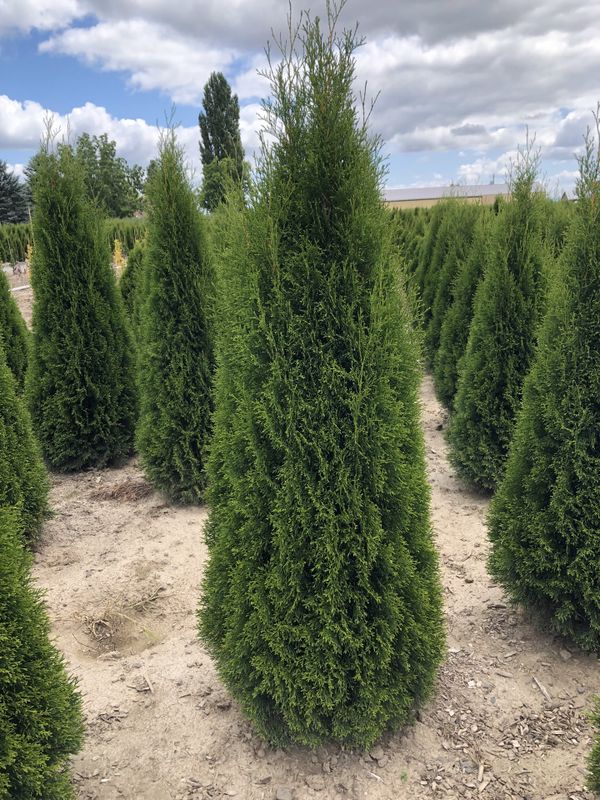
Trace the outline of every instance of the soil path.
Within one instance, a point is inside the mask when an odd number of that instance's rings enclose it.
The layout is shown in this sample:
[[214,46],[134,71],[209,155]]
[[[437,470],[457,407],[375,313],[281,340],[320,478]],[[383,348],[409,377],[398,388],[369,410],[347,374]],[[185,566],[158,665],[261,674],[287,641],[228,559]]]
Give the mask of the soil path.
[[235,798],[242,800],[305,800],[312,798],[399,800],[411,798],[482,798],[486,800],[586,800],[592,796],[584,791],[584,758],[590,742],[584,711],[594,693],[600,691],[600,663],[545,632],[509,606],[485,572],[487,545],[484,524],[487,500],[464,489],[448,466],[442,428],[446,418],[426,377],[422,391],[429,474],[432,488],[432,516],[441,556],[446,604],[449,654],[440,674],[438,691],[413,727],[387,738],[369,753],[351,753],[333,745],[314,752],[303,749],[273,750],[262,743],[221,686],[209,657],[197,640],[195,613],[205,552],[202,533],[206,509],[171,507],[148,487],[134,461],[124,468],[53,479],[52,506],[56,514],[47,524],[36,558],[35,579],[45,589],[56,638],[81,686],[87,722],[87,743],[73,765],[80,800],[147,800]]

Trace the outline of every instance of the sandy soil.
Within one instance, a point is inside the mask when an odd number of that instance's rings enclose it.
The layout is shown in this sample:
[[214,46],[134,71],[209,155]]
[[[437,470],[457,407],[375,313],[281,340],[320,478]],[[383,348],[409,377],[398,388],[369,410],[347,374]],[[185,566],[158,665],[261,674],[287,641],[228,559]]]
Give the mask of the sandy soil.
[[[398,800],[417,798],[482,798],[489,800],[587,800],[584,759],[591,740],[584,714],[592,695],[600,691],[600,662],[544,631],[520,611],[511,608],[485,572],[487,544],[484,523],[487,500],[464,489],[448,465],[443,430],[446,416],[435,398],[430,380],[425,378],[422,393],[429,473],[432,487],[432,517],[441,556],[446,604],[449,653],[440,675],[437,694],[419,714],[415,726],[387,737],[369,753],[351,752],[332,745],[313,752],[299,748],[275,750],[262,743],[222,687],[211,662],[196,636],[195,612],[206,549],[201,536],[207,509],[173,507],[149,488],[134,461],[124,468],[53,479],[52,504],[55,515],[46,525],[35,563],[35,580],[44,587],[57,641],[81,686],[87,722],[86,746],[72,763],[80,800],[168,800],[172,798],[239,798],[243,800],[307,800],[311,798]],[[18,292],[19,303],[28,303],[27,292]]]

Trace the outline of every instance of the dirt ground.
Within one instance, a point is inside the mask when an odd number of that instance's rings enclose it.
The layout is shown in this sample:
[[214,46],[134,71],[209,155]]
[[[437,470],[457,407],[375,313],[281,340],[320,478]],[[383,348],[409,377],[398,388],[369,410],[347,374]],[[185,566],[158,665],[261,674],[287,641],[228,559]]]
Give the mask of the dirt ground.
[[[600,662],[548,633],[521,611],[512,609],[485,572],[487,545],[484,522],[488,501],[464,488],[447,462],[443,430],[446,415],[435,398],[429,377],[421,389],[432,495],[432,518],[441,557],[445,594],[449,650],[436,693],[413,726],[388,737],[368,753],[350,752],[332,744],[314,752],[300,748],[274,750],[261,742],[222,687],[210,659],[196,637],[195,613],[206,550],[201,536],[207,509],[173,507],[149,488],[134,460],[122,469],[54,477],[52,495],[53,518],[48,521],[36,556],[35,579],[45,590],[56,639],[81,687],[87,723],[85,749],[72,762],[80,800],[147,800],[235,798],[242,800],[307,800],[311,798],[354,800],[408,800],[414,798],[482,798],[486,800],[587,800],[593,796],[584,790],[585,758],[591,735],[584,716],[592,695],[600,691]],[[15,293],[20,305],[31,307],[28,290]]]

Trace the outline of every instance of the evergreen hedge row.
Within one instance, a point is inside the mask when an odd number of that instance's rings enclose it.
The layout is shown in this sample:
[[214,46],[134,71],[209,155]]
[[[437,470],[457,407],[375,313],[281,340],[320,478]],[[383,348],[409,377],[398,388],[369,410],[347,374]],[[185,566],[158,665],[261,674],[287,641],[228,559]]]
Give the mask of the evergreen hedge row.
[[9,367],[16,381],[18,392],[23,392],[28,360],[28,355],[30,343],[30,336],[20,311],[14,299],[6,276],[0,271],[0,340],[4,347],[4,354]]
[[247,213],[230,208],[229,242],[220,267],[219,320],[227,320],[227,331],[218,326],[215,432],[209,463],[210,491],[209,553],[200,618],[202,635],[214,657],[221,677],[261,733],[272,742],[294,741],[311,745],[331,739],[368,747],[387,729],[408,721],[413,710],[431,691],[444,642],[438,569],[429,520],[429,499],[418,407],[419,354],[394,258],[390,220],[380,201],[379,150],[359,121],[352,94],[355,38],[321,29],[318,21],[305,21],[298,48],[305,54],[300,62],[287,52],[272,76],[272,102],[267,106],[273,145],[262,153],[258,182]]
[[483,490],[494,490],[502,478],[516,417],[521,401],[522,386],[535,350],[536,332],[544,300],[543,281],[543,250],[541,242],[542,215],[540,197],[535,188],[537,160],[530,152],[521,153],[511,191],[511,201],[501,204],[490,247],[490,258],[475,297],[474,310],[467,347],[461,368],[454,408],[448,431],[451,461],[464,478]]
[[1,505],[0,510],[0,800],[68,800],[74,796],[67,769],[68,757],[80,749],[83,733],[81,702],[74,683],[67,675],[62,657],[49,640],[50,628],[39,590],[33,588],[30,578],[31,557],[21,544],[21,524],[17,512]]
[[553,272],[547,313],[542,326],[538,350],[524,389],[523,400],[504,478],[493,501],[489,517],[489,530],[492,546],[489,569],[515,601],[542,611],[557,632],[572,638],[580,647],[600,653],[600,185],[600,159],[588,138],[586,154],[581,160],[577,210],[559,268]]
[[105,466],[120,461],[131,452],[137,408],[131,345],[121,300],[110,263],[110,252],[102,220],[86,198],[80,164],[68,147],[60,147],[56,155],[42,149],[39,155],[35,186],[35,208],[33,222],[35,241],[31,277],[34,294],[33,319],[33,342],[26,388],[35,429],[41,443],[44,456],[52,468],[66,471]]

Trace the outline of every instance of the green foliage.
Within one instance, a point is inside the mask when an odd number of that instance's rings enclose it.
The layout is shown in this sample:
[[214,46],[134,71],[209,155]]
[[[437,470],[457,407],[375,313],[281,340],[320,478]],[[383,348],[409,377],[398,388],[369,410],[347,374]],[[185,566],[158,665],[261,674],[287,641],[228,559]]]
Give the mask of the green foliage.
[[31,538],[35,537],[48,510],[47,498],[49,486],[38,443],[33,434],[29,414],[21,397],[17,394],[15,380],[6,362],[4,350],[0,335],[0,507],[12,507],[19,512],[25,534]]
[[590,717],[595,729],[595,743],[589,756],[588,763],[589,772],[588,779],[588,785],[590,789],[600,795],[600,697],[595,699],[595,705]]
[[22,316],[10,290],[9,284],[4,273],[0,271],[0,339],[3,343],[7,363],[17,383],[19,393],[23,391],[28,359],[29,339],[29,333],[26,327]]
[[154,484],[176,500],[184,502],[201,502],[206,484],[204,459],[206,445],[211,432],[213,353],[211,322],[213,282],[213,269],[203,220],[197,208],[194,194],[186,176],[182,153],[171,131],[161,144],[159,162],[147,188],[148,212],[147,247],[145,257],[142,315],[139,336],[140,417],[137,434],[137,443],[145,471]]
[[407,722],[415,705],[430,693],[444,647],[438,569],[429,522],[429,503],[417,396],[420,374],[411,318],[395,266],[390,218],[380,202],[381,167],[378,144],[359,121],[353,93],[355,35],[335,35],[335,14],[326,31],[307,17],[292,47],[272,71],[272,99],[266,107],[270,148],[263,149],[258,181],[248,211],[229,205],[228,240],[220,263],[215,429],[209,464],[211,514],[207,536],[209,552],[200,617],[201,629],[223,680],[264,737],[272,741],[314,744],[331,739],[359,746],[370,746],[387,728]]
[[62,657],[49,640],[50,627],[40,594],[31,584],[30,573],[31,558],[20,543],[20,522],[15,511],[0,506],[0,800],[68,800],[75,796],[66,771],[68,758],[82,746],[83,724],[80,699],[73,680],[67,676]]
[[105,466],[122,460],[131,452],[136,411],[136,402],[130,342],[121,301],[110,264],[110,253],[99,213],[86,199],[80,162],[68,147],[59,147],[57,155],[42,150],[35,182],[35,208],[33,221],[35,241],[31,278],[34,294],[33,321],[33,343],[27,380],[27,391],[35,429],[40,439],[44,456],[53,468],[65,471]]
[[140,283],[142,279],[143,263],[145,244],[145,240],[138,240],[130,251],[128,256],[126,265],[121,275],[119,282],[119,286],[125,309],[134,330],[137,330],[137,324],[139,320],[138,298],[140,297]]
[[7,223],[21,223],[26,221],[28,217],[28,209],[24,184],[20,182],[16,175],[12,172],[9,173],[7,162],[0,160],[0,225]]
[[533,366],[525,384],[523,399],[505,476],[490,510],[489,531],[493,547],[490,559],[490,571],[515,601],[540,610],[559,633],[571,637],[583,648],[600,652],[600,449],[598,435],[600,428],[600,158],[589,135],[585,154],[580,160],[577,209],[559,270],[554,270],[548,305]]
[[30,223],[20,223],[18,224],[6,224],[0,225],[0,262],[16,263],[25,261],[27,249],[28,245],[32,243],[32,233]]
[[230,86],[223,74],[219,72],[212,72],[204,88],[203,109],[199,115],[200,141],[200,152],[203,168],[202,203],[205,208],[212,211],[223,201],[228,183],[232,181],[241,185],[245,175],[244,156],[239,127],[239,104],[237,95],[232,95]]
[[438,397],[448,408],[452,407],[458,383],[459,367],[467,346],[469,331],[473,315],[473,303],[477,287],[484,272],[484,266],[488,257],[489,239],[493,218],[488,210],[482,209],[477,218],[470,247],[459,265],[449,307],[445,315],[440,333],[439,346],[435,355],[433,373],[435,386]]
[[436,272],[435,290],[431,306],[431,314],[425,335],[425,346],[430,364],[433,364],[440,342],[441,329],[448,309],[451,304],[453,295],[453,285],[460,270],[461,263],[465,260],[471,246],[475,223],[481,211],[480,207],[457,199],[452,201],[444,217],[439,229],[433,261],[433,267]]
[[119,240],[122,245],[124,253],[127,254],[133,249],[136,243],[144,238],[146,230],[146,218],[129,218],[127,219],[109,219],[104,222],[106,240],[111,248],[115,240]]
[[[33,244],[33,233],[32,226],[28,223],[11,225],[0,225],[0,262],[16,263],[25,261],[28,246]],[[124,219],[106,219],[103,223],[107,243],[112,245],[115,239],[121,240],[125,254],[135,245],[136,241],[143,238],[146,228],[146,219],[137,217]]]
[[489,261],[475,296],[474,311],[449,429],[450,459],[461,475],[481,489],[493,491],[502,477],[517,412],[520,405],[523,380],[529,368],[535,347],[535,335],[543,299],[541,288],[543,259],[541,240],[541,215],[540,198],[534,190],[538,157],[528,149],[520,154],[512,187],[512,200],[501,205],[494,230]]
[[[443,201],[436,204],[431,210],[427,227],[420,248],[418,265],[415,271],[415,281],[422,298],[427,291],[431,296],[430,303],[433,298],[435,290],[436,278],[432,272],[432,263],[437,241],[438,232],[449,205],[447,201]],[[430,311],[429,309],[426,321],[428,322]],[[426,289],[429,286],[433,288]]]
[[143,182],[143,169],[137,165],[131,168],[124,159],[116,156],[116,142],[109,139],[107,134],[91,137],[86,132],[78,138],[75,148],[77,156],[83,166],[86,191],[88,198],[98,205],[107,216],[121,218],[130,216],[137,210],[141,209]]

